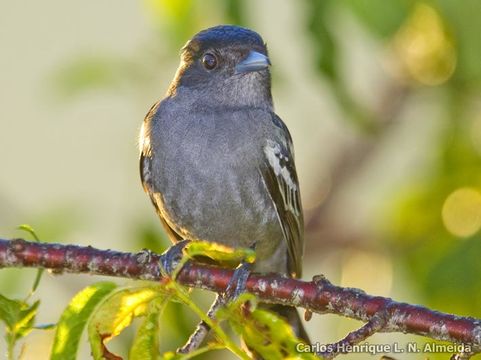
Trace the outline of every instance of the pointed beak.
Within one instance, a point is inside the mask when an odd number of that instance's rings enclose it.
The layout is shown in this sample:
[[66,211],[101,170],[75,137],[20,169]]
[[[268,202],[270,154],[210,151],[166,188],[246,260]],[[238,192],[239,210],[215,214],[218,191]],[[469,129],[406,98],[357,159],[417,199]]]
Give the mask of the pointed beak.
[[254,51],[250,51],[246,58],[236,65],[235,70],[235,74],[240,74],[250,72],[259,71],[268,68],[271,64],[268,57],[258,52]]

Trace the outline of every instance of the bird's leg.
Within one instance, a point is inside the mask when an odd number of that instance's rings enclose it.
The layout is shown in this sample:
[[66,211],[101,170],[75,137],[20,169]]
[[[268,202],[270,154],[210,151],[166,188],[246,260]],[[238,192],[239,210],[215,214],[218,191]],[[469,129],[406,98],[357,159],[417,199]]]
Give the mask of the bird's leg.
[[[211,319],[215,319],[215,314],[218,309],[226,303],[238,297],[241,293],[245,291],[246,282],[250,274],[251,263],[244,261],[242,261],[236,269],[224,293],[217,295],[215,300],[207,312],[207,316]],[[208,334],[210,327],[205,321],[200,321],[195,330],[183,347],[177,349],[177,353],[181,353],[184,354],[189,353],[198,349]],[[250,248],[255,249],[255,242]]]
[[183,261],[184,255],[183,250],[190,241],[191,240],[182,240],[169,247],[165,252],[160,255],[160,261],[159,259],[162,274],[175,278],[176,274],[180,269],[183,264],[182,259]]
[[[246,281],[250,273],[247,267],[243,266],[244,264],[251,265],[243,262],[238,267],[235,271],[233,276],[229,282],[229,284],[225,292],[216,296],[215,300],[209,309],[207,315],[210,319],[214,320],[216,311],[227,302],[239,296],[244,290]],[[182,348],[177,349],[177,353],[185,354],[190,353],[198,349],[210,331],[210,326],[204,321],[200,321],[195,330]]]
[[[210,326],[204,321],[200,321],[192,335],[189,338],[185,345],[178,349],[177,348],[177,353],[187,354],[198,349],[208,334],[210,330]],[[223,298],[219,295],[217,295],[215,300],[207,312],[207,316],[211,319],[215,319],[215,314],[218,308],[224,304]]]
[[227,287],[225,291],[222,296],[225,303],[235,299],[245,291],[247,280],[250,274],[250,271],[252,264],[244,261],[243,260],[235,270],[233,275],[229,282]]
[[[224,303],[235,299],[241,294],[245,291],[247,280],[250,274],[250,270],[253,264],[244,260],[243,260],[235,270],[233,275],[223,295]],[[257,242],[254,241],[250,246],[251,250],[255,250]]]

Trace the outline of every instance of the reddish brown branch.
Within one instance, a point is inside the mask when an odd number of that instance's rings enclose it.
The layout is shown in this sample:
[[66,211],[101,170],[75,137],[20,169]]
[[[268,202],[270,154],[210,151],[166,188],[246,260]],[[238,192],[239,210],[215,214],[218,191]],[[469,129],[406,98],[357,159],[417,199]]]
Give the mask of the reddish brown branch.
[[[367,322],[361,329],[350,334],[337,344],[344,342],[353,344],[363,340],[375,332],[401,332],[426,336],[435,339],[470,345],[473,353],[481,352],[481,319],[457,316],[434,311],[421,306],[396,302],[389,298],[367,295],[362,290],[335,286],[321,276],[315,278],[310,282],[287,278],[272,274],[265,275],[253,274],[247,280],[246,289],[259,297],[262,301],[297,306],[318,313],[332,313]],[[108,250],[101,250],[90,247],[30,242],[21,239],[11,240],[0,240],[0,268],[13,267],[29,267],[53,269],[60,272],[83,273],[149,280],[160,280],[159,255],[146,251],[134,254]],[[195,263],[189,261],[178,274],[178,281],[187,286],[201,288],[216,292],[224,292],[233,274],[233,270]]]

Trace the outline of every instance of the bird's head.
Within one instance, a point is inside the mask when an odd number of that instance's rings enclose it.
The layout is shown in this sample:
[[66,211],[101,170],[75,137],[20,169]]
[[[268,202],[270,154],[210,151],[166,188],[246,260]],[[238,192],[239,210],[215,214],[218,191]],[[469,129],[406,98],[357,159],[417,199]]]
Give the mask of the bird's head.
[[176,95],[178,91],[194,92],[204,101],[234,106],[250,105],[255,106],[272,106],[270,86],[269,60],[266,46],[260,35],[253,31],[245,28],[229,25],[221,25],[204,30],[198,33],[182,48],[180,65],[178,70],[169,90],[169,95]]

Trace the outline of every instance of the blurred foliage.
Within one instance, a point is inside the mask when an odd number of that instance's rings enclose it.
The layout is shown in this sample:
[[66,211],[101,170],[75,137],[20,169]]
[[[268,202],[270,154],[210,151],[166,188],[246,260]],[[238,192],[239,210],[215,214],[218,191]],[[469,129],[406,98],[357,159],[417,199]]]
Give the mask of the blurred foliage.
[[[386,199],[386,207],[392,209],[380,221],[384,221],[381,239],[391,239],[396,260],[403,263],[412,276],[414,285],[431,306],[446,311],[481,317],[481,263],[478,259],[481,252],[481,207],[478,199],[481,193],[480,122],[480,106],[475,100],[480,95],[475,92],[480,84],[481,60],[481,43],[476,35],[480,33],[481,23],[474,18],[481,12],[481,1],[456,2],[447,0],[433,1],[350,1],[334,2],[313,0],[309,2],[309,29],[314,35],[318,45],[317,53],[320,73],[331,81],[333,90],[339,87],[338,65],[343,55],[336,46],[334,33],[336,29],[329,15],[334,6],[338,12],[343,7],[349,10],[373,37],[385,44],[387,52],[393,54],[398,72],[390,81],[407,85],[411,93],[428,91],[430,87],[436,92],[443,117],[439,121],[443,126],[443,135],[434,143],[439,147],[433,150],[433,161],[426,170],[426,174],[407,184],[390,198]],[[447,202],[454,192],[465,188],[470,190],[462,197],[456,197]],[[357,106],[357,100],[339,102],[344,106]]]
[[161,230],[157,223],[146,222],[141,219],[134,222],[135,226],[130,233],[130,238],[135,239],[136,243],[136,248],[143,248],[148,249],[154,252],[161,253],[167,249],[171,244],[171,243],[164,231]]
[[399,28],[409,13],[411,8],[415,2],[411,0],[393,0],[389,1],[377,0],[344,0],[343,2],[367,28],[372,34],[385,40],[390,38]]
[[481,10],[481,2],[474,0],[467,0],[460,2],[449,0],[438,0],[433,3],[435,7],[441,14],[449,26],[452,30],[456,45],[456,49],[458,57],[458,63],[454,77],[455,81],[459,82],[463,85],[478,88],[481,84],[481,66],[479,61],[481,53],[481,43],[478,36],[481,30],[481,24],[478,20],[478,16]]
[[[190,0],[143,0],[149,18],[156,31],[157,36],[153,43],[158,43],[162,46],[141,45],[136,55],[128,56],[117,54],[97,54],[93,55],[81,53],[73,60],[67,60],[51,77],[54,93],[62,98],[75,98],[89,91],[102,89],[111,91],[126,90],[144,84],[148,85],[156,79],[152,76],[158,69],[159,64],[163,63],[166,58],[172,59],[172,54],[178,54],[179,50],[197,29],[207,26],[207,19],[205,15],[206,8],[202,2]],[[241,0],[210,0],[211,5],[208,19],[217,18],[219,22],[245,24],[245,9]]]
[[456,65],[456,55],[451,36],[447,27],[440,15],[435,9],[425,4],[418,4],[413,8],[413,12],[399,30],[394,39],[394,47],[399,59],[405,72],[414,80],[425,85],[436,85],[441,84],[451,77]]
[[58,94],[60,94],[64,97],[73,97],[83,93],[87,90],[99,88],[104,89],[116,89],[123,86],[128,80],[128,74],[132,74],[132,70],[128,68],[128,63],[114,57],[94,55],[90,57],[82,56],[73,60],[63,67],[58,70],[53,80]]
[[[207,26],[207,22],[217,19],[219,23],[233,23],[241,25],[245,23],[245,14],[243,1],[237,0],[212,0],[206,1],[184,0],[144,0],[145,4],[149,12],[150,17],[162,35],[166,33],[171,34],[167,38],[171,46],[176,50],[188,40],[192,35],[200,29]],[[206,18],[206,11],[210,13]],[[163,40],[166,37],[162,36]]]
[[393,211],[393,226],[391,235],[401,260],[406,262],[415,280],[414,282],[433,306],[442,310],[481,317],[479,305],[481,300],[481,264],[478,259],[481,249],[481,205],[479,199],[481,195],[481,158],[470,140],[470,118],[475,114],[465,109],[466,103],[458,104],[459,94],[452,93],[456,102],[447,104],[448,117],[444,135],[440,142],[439,154],[429,176],[406,190],[395,204]]
[[309,16],[308,23],[308,28],[313,39],[313,44],[317,59],[316,63],[319,71],[325,76],[332,81],[339,81],[338,56],[338,50],[331,31],[329,27],[330,10],[335,4],[333,0],[321,1],[310,0],[308,3],[308,12]]

